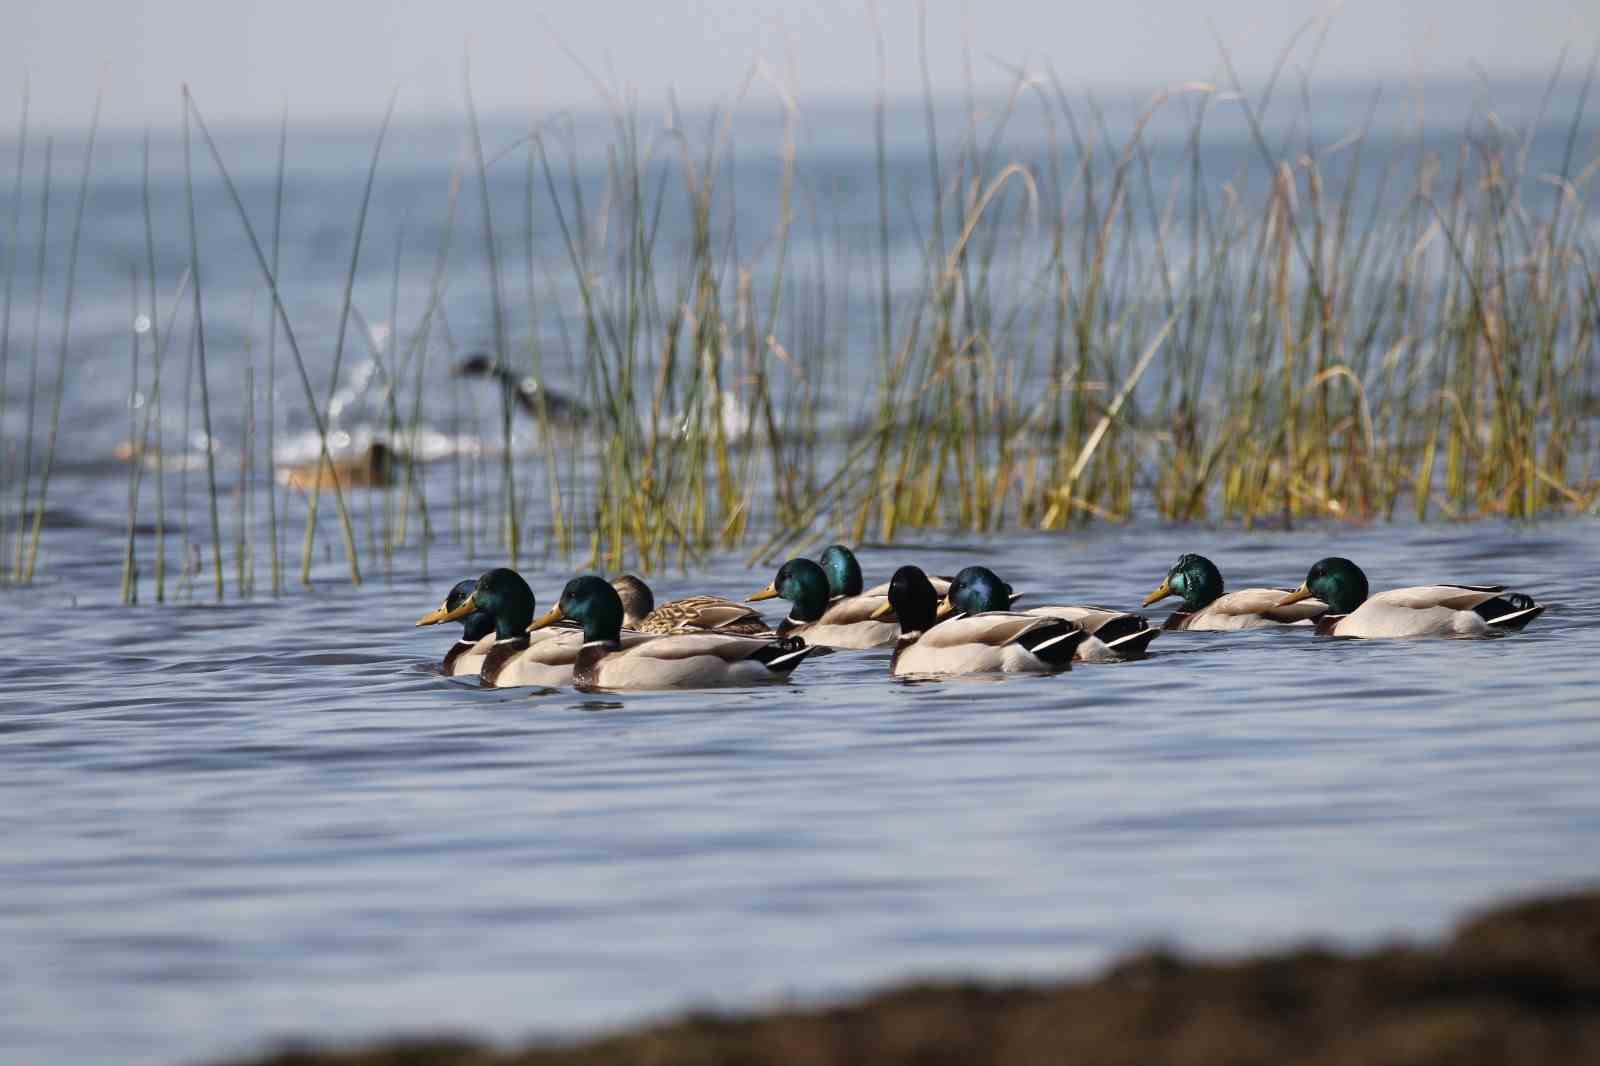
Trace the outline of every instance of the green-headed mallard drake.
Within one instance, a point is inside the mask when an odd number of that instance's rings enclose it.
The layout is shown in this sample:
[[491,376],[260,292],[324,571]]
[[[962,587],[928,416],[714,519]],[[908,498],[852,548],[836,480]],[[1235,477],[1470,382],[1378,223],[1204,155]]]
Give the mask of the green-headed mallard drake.
[[885,616],[892,611],[898,619],[901,632],[891,662],[891,671],[895,676],[985,673],[1054,672],[1070,668],[1075,648],[1086,637],[1082,629],[1066,619],[1006,612],[957,617],[935,624],[940,596],[926,575],[916,566],[901,566],[889,582],[888,603],[880,609]]
[[[864,596],[887,600],[890,583],[886,582],[864,589],[862,573],[858,560],[851,549],[841,544],[833,544],[824,549],[818,560],[828,578],[831,596],[835,598],[847,596]],[[952,578],[936,575],[926,575],[940,597],[946,594]]]
[[652,589],[636,575],[626,574],[610,582],[623,602],[625,628],[639,633],[658,634],[710,632],[762,637],[777,635],[756,610],[728,599],[707,595],[693,595],[656,606]]
[[583,628],[582,647],[574,667],[573,680],[579,687],[611,689],[697,688],[784,680],[804,658],[815,650],[797,637],[769,639],[721,633],[687,633],[649,637],[630,647],[621,640],[623,604],[616,590],[600,577],[582,576],[568,582],[556,607],[532,622],[528,629],[536,631],[564,620],[574,621]]
[[[862,572],[858,560],[849,548],[840,544],[833,544],[824,549],[817,559],[827,578],[830,599],[862,595],[864,590]],[[886,595],[887,589],[885,584],[882,595]]]
[[496,625],[493,616],[480,610],[461,615],[451,615],[473,592],[477,584],[476,579],[468,579],[460,582],[452,588],[441,606],[418,619],[415,625],[419,627],[433,625],[452,617],[463,624],[463,635],[447,652],[439,669],[446,676],[467,676],[479,674],[486,653],[495,640]]
[[[1089,605],[1045,605],[1022,609],[1023,614],[1062,618],[1077,624],[1087,635],[1074,652],[1075,660],[1098,662],[1143,658],[1148,645],[1161,633],[1142,616]],[[982,566],[970,566],[957,573],[941,606],[941,614],[947,609],[953,614],[975,615],[1011,609],[1012,589],[991,570]]]
[[[834,648],[863,649],[894,644],[899,632],[898,623],[891,617],[878,616],[878,612],[889,604],[886,596],[842,595],[830,599],[830,579],[822,566],[805,558],[795,558],[786,562],[769,585],[749,597],[750,602],[781,597],[791,602],[790,612],[778,629],[780,635],[802,637],[807,643]],[[860,576],[856,570],[855,587],[860,588]]]
[[[534,594],[521,576],[511,569],[495,568],[482,574],[465,600],[434,620],[453,621],[481,612],[494,618],[495,631],[479,671],[483,687],[558,686],[572,683],[574,667],[585,642],[576,627],[565,627],[529,634],[535,608]],[[630,634],[626,642],[629,646],[659,638]]]
[[1327,605],[1317,600],[1305,600],[1287,604],[1283,603],[1288,589],[1253,588],[1225,594],[1222,575],[1214,563],[1206,557],[1193,553],[1181,555],[1160,585],[1143,599],[1146,607],[1174,594],[1182,599],[1182,606],[1167,619],[1162,628],[1168,630],[1226,631],[1307,622],[1326,612]]
[[1328,556],[1314,564],[1300,587],[1280,600],[1284,607],[1316,597],[1328,604],[1327,613],[1318,619],[1317,632],[1327,635],[1364,638],[1401,638],[1435,636],[1484,637],[1492,633],[1520,630],[1545,609],[1525,594],[1507,591],[1503,586],[1476,586],[1445,584],[1402,588],[1369,595],[1369,583],[1363,571],[1349,559]]

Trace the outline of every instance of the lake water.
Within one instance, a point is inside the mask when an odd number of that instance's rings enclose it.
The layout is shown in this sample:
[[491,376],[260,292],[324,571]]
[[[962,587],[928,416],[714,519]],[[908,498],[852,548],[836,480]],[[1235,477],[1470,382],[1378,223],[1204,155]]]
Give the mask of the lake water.
[[[139,608],[117,605],[128,482],[112,451],[129,433],[130,265],[144,262],[139,140],[123,131],[98,146],[73,323],[60,446],[36,584],[0,589],[0,1057],[9,1062],[167,1064],[253,1050],[286,1035],[341,1039],[444,1028],[508,1038],[589,1031],[701,1004],[737,1007],[841,995],[917,974],[1077,974],[1150,939],[1234,952],[1315,936],[1346,944],[1437,932],[1467,906],[1600,873],[1599,527],[1591,516],[1538,524],[1312,525],[1288,532],[1155,523],[863,547],[869,582],[912,560],[937,573],[985,561],[1037,599],[1135,606],[1183,550],[1211,554],[1232,584],[1295,584],[1322,554],[1356,557],[1379,588],[1439,580],[1507,582],[1552,606],[1526,633],[1487,642],[1332,643],[1302,631],[1162,635],[1144,663],[1081,667],[1062,677],[902,684],[887,677],[888,652],[838,654],[804,664],[789,684],[756,690],[616,696],[475,689],[432,672],[452,635],[411,626],[457,580],[494,565],[494,394],[448,377],[450,360],[493,339],[476,201],[463,194],[443,302],[451,329],[433,334],[422,422],[439,454],[470,457],[423,471],[439,532],[424,575],[414,538],[386,570],[367,533],[384,500],[352,493],[368,583],[347,585],[326,500],[312,590],[294,586],[304,498],[282,496],[291,591],[268,597],[263,423],[246,530],[258,596],[241,600],[233,574],[245,371],[254,369],[258,420],[264,420],[266,296],[236,216],[202,155],[197,195],[228,596],[209,606],[209,571],[181,578],[186,560],[209,566],[209,532],[186,319],[178,317],[161,424],[169,457],[188,461],[165,475],[170,603],[153,606],[153,474],[141,489]],[[375,194],[334,424],[336,441],[356,445],[385,426],[369,345],[415,329],[428,295],[460,129],[407,126],[390,138]],[[813,269],[846,298],[830,308],[838,338],[820,425],[843,425],[871,400],[850,382],[873,376],[876,189],[869,109],[843,107],[811,115],[803,141],[794,307]],[[282,287],[320,397],[329,379],[351,234],[373,131],[291,126]],[[80,142],[58,140],[44,291],[34,291],[35,218],[24,211],[0,438],[0,524],[14,528],[34,309],[42,309],[40,418],[49,407]],[[582,315],[561,243],[546,214],[532,245],[542,311],[527,315],[518,231],[526,188],[515,123],[490,124],[491,198],[503,227],[513,344],[540,337],[554,384],[582,383]],[[909,205],[928,194],[917,108],[891,113],[888,168],[896,205],[890,238],[897,299],[918,292],[924,231]],[[152,169],[159,308],[163,330],[188,256],[179,140],[157,130]],[[736,212],[745,250],[766,242],[776,207],[778,124],[757,114],[739,125]],[[218,129],[258,231],[270,218],[276,130]],[[1532,176],[1560,166],[1573,92],[1559,89],[1542,126],[1535,84],[1498,116],[1527,133]],[[659,594],[749,594],[773,576],[728,553],[652,579]],[[1208,125],[1208,186],[1217,196],[1255,153],[1243,122],[1220,106]],[[538,472],[525,478],[533,588],[548,607],[573,565],[550,556]],[[280,345],[277,442],[282,459],[307,458],[309,418]],[[1366,90],[1338,96],[1313,131],[1273,125],[1273,136],[1339,141],[1366,116]],[[1430,96],[1428,144],[1452,161],[1470,88]],[[573,136],[581,187],[595,191],[610,133],[605,120],[580,116]],[[1181,161],[1183,123],[1151,127],[1150,188],[1164,191]],[[1368,154],[1373,168],[1419,160],[1386,111]],[[663,249],[681,251],[685,210],[675,197],[663,211]],[[1042,125],[1020,116],[1009,152],[1038,153]],[[38,134],[30,147],[25,203],[39,196]],[[479,518],[473,555],[456,537],[456,515]],[[517,431],[524,472],[541,470],[534,438]],[[1105,120],[1115,135],[1138,109],[1111,102]],[[135,404],[148,403],[149,343]]]
[[[1600,548],[1592,519],[1522,529],[1493,524],[1265,532],[1149,526],[864,549],[869,580],[910,559],[939,571],[986,559],[1031,593],[1134,606],[1183,549],[1211,553],[1233,585],[1296,582],[1312,559],[1334,549],[1360,559],[1378,587],[1437,579],[1508,581],[1552,605],[1524,634],[1488,642],[1319,641],[1305,631],[1162,635],[1144,663],[1081,667],[1062,677],[905,684],[887,677],[888,652],[842,653],[804,664],[790,684],[757,690],[621,696],[475,689],[432,673],[448,634],[410,627],[468,564],[430,581],[377,582],[225,607],[107,609],[76,573],[6,599],[0,726],[0,941],[0,1041],[9,1061],[175,1063],[296,1034],[338,1039],[444,1027],[509,1038],[580,1031],[703,1004],[745,1008],[786,998],[831,997],[914,974],[1074,974],[1152,939],[1233,952],[1314,936],[1348,944],[1436,932],[1466,908],[1515,892],[1595,877],[1600,805],[1600,610],[1591,594]],[[750,593],[771,576],[732,559],[656,581],[660,592]],[[537,568],[531,582],[548,605],[566,574]],[[64,533],[86,557],[107,534]]]

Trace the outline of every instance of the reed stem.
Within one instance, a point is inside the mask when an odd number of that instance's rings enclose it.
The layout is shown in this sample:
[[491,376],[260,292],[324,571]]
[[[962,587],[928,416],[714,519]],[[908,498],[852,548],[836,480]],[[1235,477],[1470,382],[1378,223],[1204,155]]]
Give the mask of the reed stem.
[[65,377],[70,347],[70,327],[76,286],[78,253],[84,214],[87,206],[94,145],[98,131],[102,97],[97,93],[85,149],[79,189],[69,242],[66,279],[60,342],[50,424],[33,521],[31,541],[22,579],[24,583],[32,583],[42,535],[44,515],[57,448],[65,384]]

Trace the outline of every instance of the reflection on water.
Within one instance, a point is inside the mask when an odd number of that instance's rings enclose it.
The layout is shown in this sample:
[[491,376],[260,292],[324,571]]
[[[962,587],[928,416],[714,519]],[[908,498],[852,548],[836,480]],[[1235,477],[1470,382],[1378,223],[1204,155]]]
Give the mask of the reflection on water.
[[[591,1027],[692,1005],[831,995],[915,973],[1054,974],[1082,969],[1154,936],[1229,951],[1313,935],[1348,941],[1434,931],[1463,908],[1514,890],[1594,876],[1600,708],[1594,699],[1600,616],[1590,589],[1600,558],[1592,520],[1522,529],[1490,524],[1266,533],[1153,527],[863,550],[869,582],[909,560],[943,572],[984,560],[1035,596],[1133,606],[1183,550],[1206,550],[1234,585],[1297,582],[1313,559],[1334,550],[1358,559],[1379,587],[1441,579],[1506,581],[1553,604],[1527,633],[1491,642],[1334,642],[1291,631],[1162,635],[1145,663],[1081,667],[1064,677],[906,684],[887,679],[887,652],[841,653],[807,663],[788,686],[698,694],[588,695],[567,691],[480,691],[429,672],[450,636],[410,625],[457,578],[488,566],[434,557],[432,579],[405,578],[226,607],[115,609],[116,525],[61,528],[48,585],[6,597],[0,726],[0,941],[0,1043],[12,1061],[172,1063],[300,1032],[335,1038],[443,1026],[508,1037]],[[769,576],[729,559],[657,581],[659,591],[743,594]],[[558,567],[527,569],[545,605],[567,575]]]

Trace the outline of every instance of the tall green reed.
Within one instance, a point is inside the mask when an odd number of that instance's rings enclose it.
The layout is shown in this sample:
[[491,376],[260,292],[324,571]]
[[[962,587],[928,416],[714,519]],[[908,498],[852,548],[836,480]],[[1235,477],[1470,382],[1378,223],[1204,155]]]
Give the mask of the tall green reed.
[[[309,415],[315,427],[319,449],[317,473],[312,477],[315,487],[308,497],[307,534],[302,556],[301,584],[309,584],[311,548],[315,527],[316,505],[323,484],[322,473],[325,465],[336,506],[352,584],[360,584],[361,578],[355,537],[339,478],[332,476],[333,466],[328,446],[327,419],[318,403],[278,285],[278,275],[268,263],[236,187],[198,108],[186,90],[185,97],[191,114],[205,142],[248,239],[252,252],[272,297],[273,307],[294,361]],[[374,158],[363,200],[363,221],[371,187],[371,172],[375,171],[378,151],[375,147]],[[360,245],[359,238],[352,256],[351,281],[347,282],[347,289],[352,284]],[[341,352],[343,332],[348,316],[341,313]],[[389,122],[386,113],[384,131]],[[344,306],[349,304],[348,291]],[[392,96],[389,115],[394,105]]]
[[60,338],[50,420],[26,563],[22,572],[22,582],[32,583],[40,545],[49,486],[56,456],[70,348],[70,331],[76,286],[78,258],[83,218],[88,201],[95,139],[98,132],[102,97],[97,93],[85,148],[78,195],[69,239]]
[[215,599],[220,603],[224,597],[224,579],[221,525],[217,498],[216,457],[217,448],[211,413],[202,281],[203,275],[199,254],[199,240],[195,214],[190,137],[191,126],[186,89],[184,95],[183,143],[185,206],[188,224],[190,285],[195,343],[194,371],[199,384],[206,471],[208,509],[213,551],[213,571]]
[[[29,129],[30,85],[25,77],[23,85],[15,173],[12,190],[10,218],[7,229],[3,292],[0,302],[0,414],[6,411],[10,368],[11,332],[17,248],[20,236]],[[0,511],[0,574],[4,573],[6,560],[10,558],[9,550],[10,528]],[[6,496],[5,487],[11,459],[8,449],[0,447],[0,500]]]

